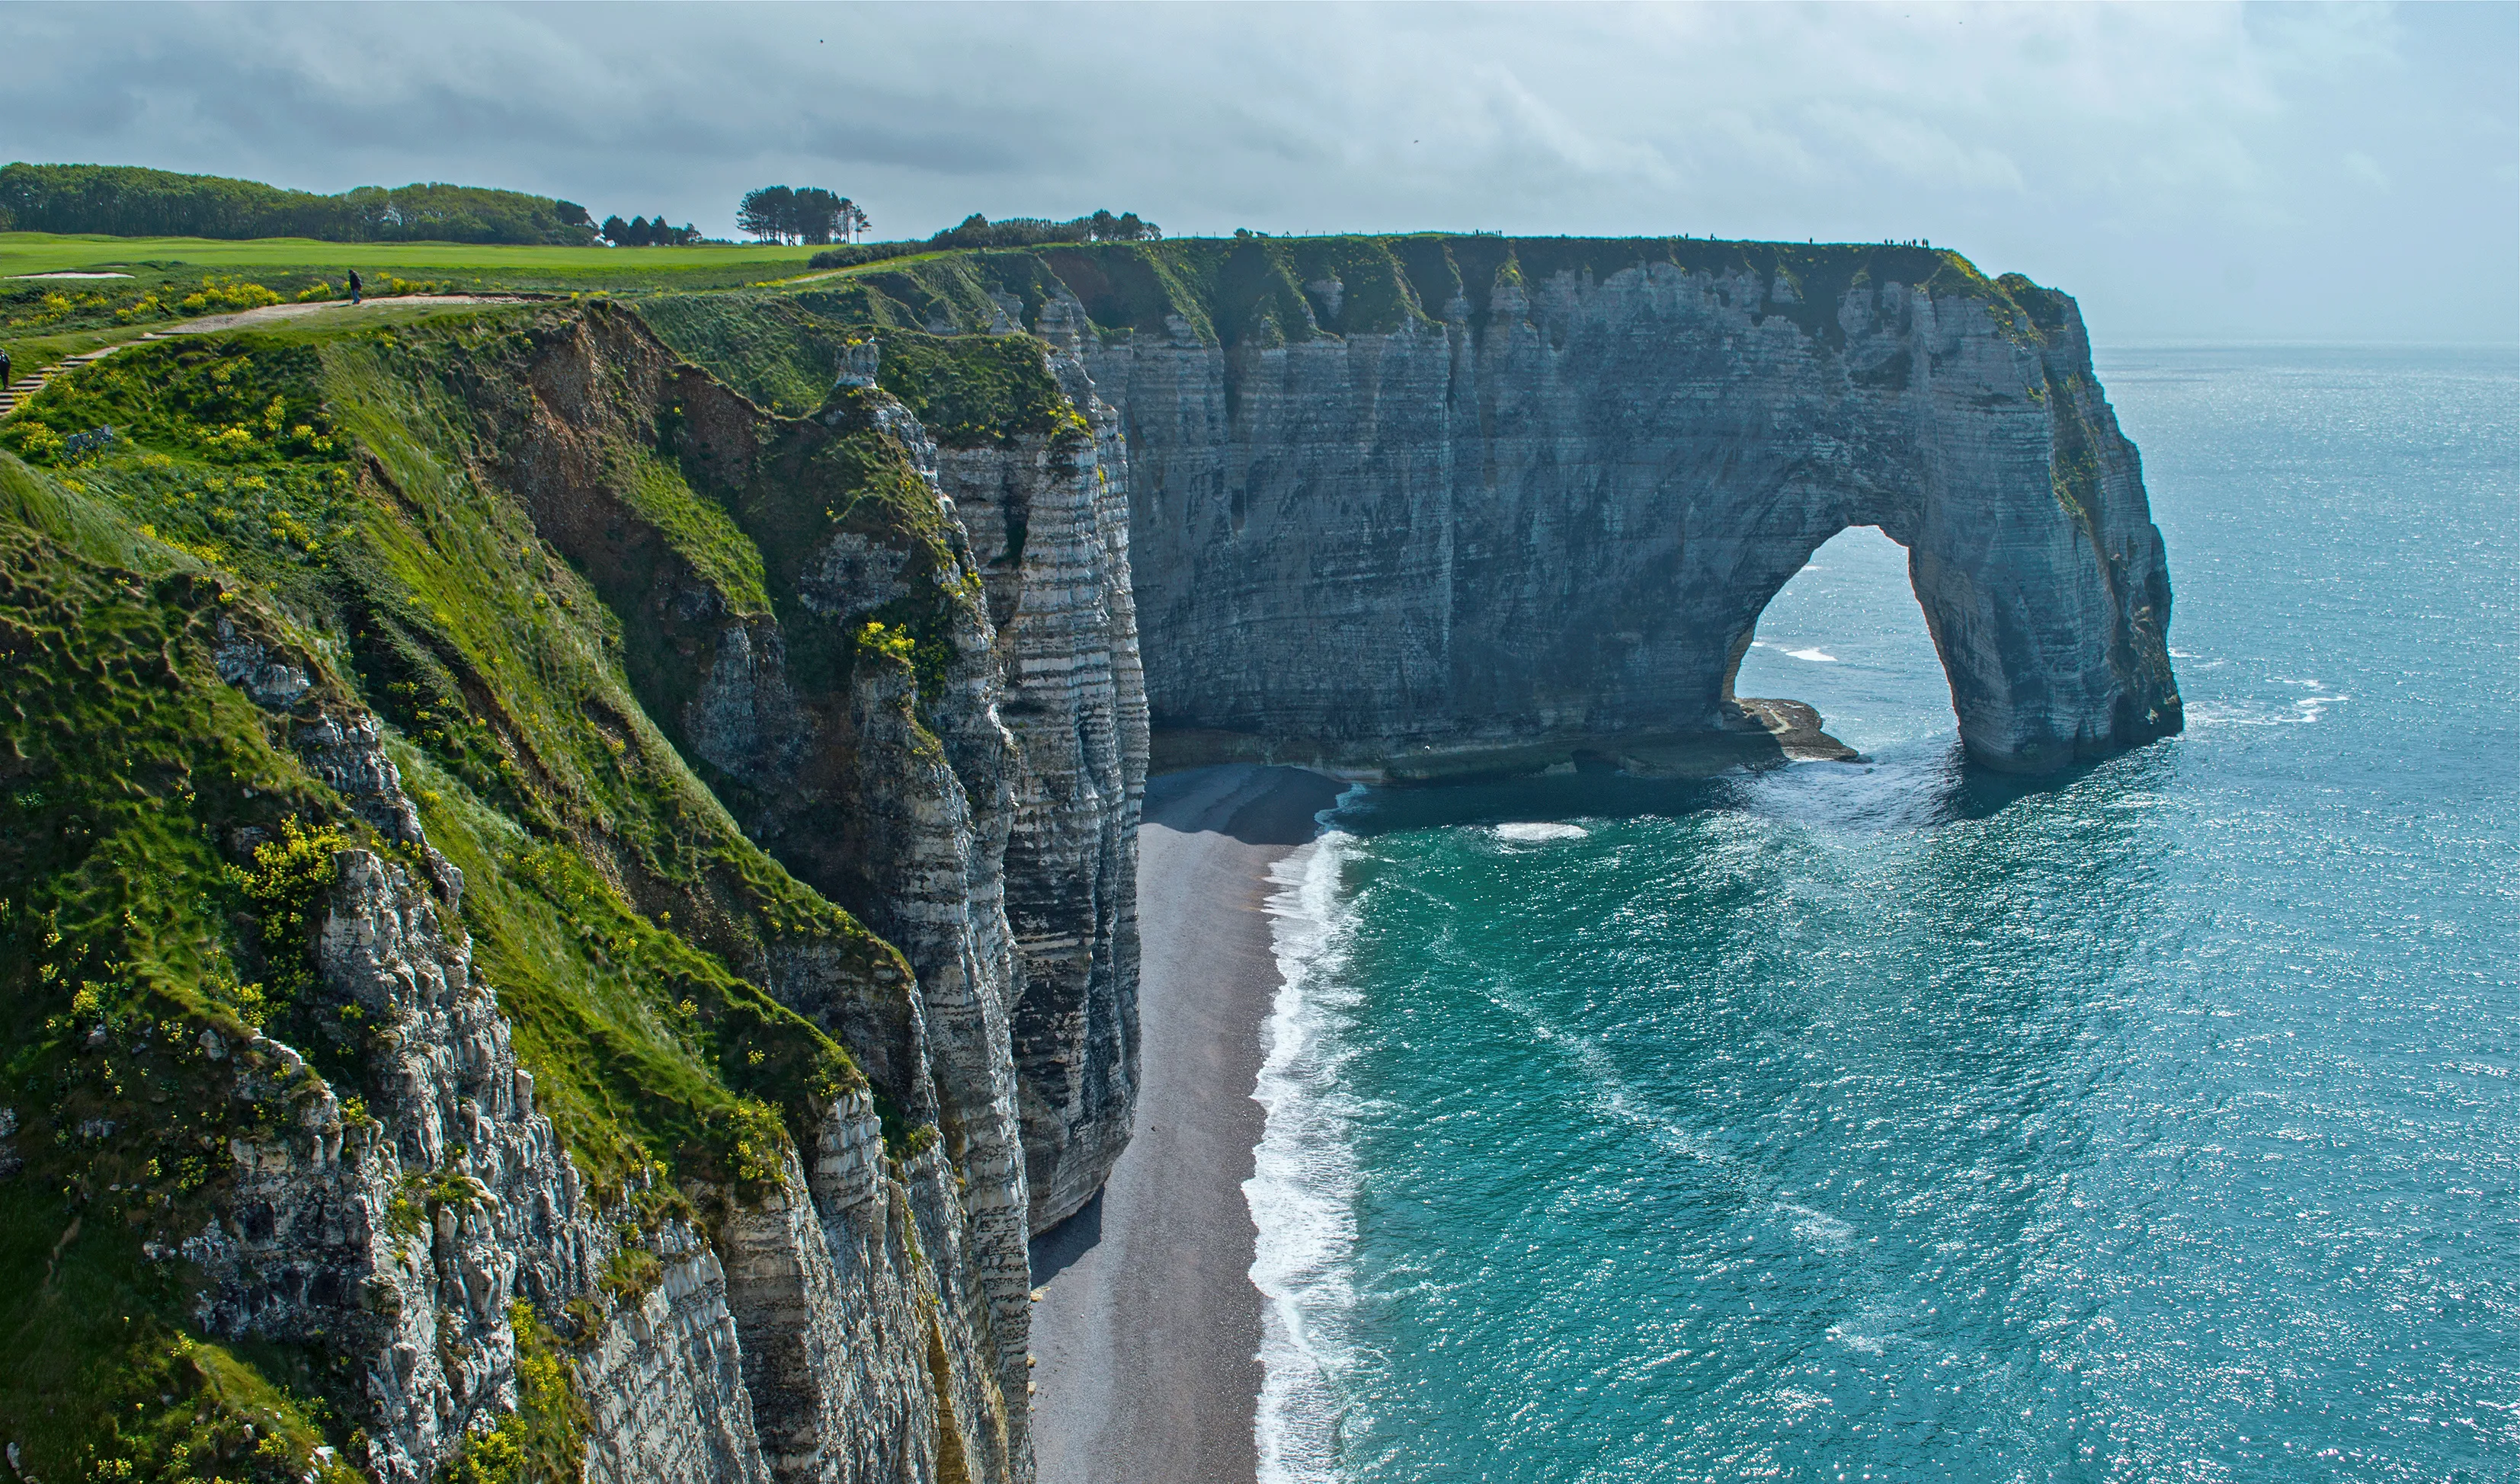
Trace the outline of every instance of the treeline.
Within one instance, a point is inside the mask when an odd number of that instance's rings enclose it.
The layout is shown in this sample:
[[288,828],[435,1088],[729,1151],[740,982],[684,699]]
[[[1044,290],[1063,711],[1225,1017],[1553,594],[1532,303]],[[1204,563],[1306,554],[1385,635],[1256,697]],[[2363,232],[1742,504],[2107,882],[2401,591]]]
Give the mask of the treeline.
[[333,196],[287,190],[252,181],[131,166],[15,163],[0,168],[0,229],[132,237],[184,236],[230,240],[292,236],[338,242],[413,241],[537,245],[592,245],[598,233],[586,210],[571,202],[511,191],[422,182],[398,188],[363,187]]
[[846,268],[939,248],[1016,247],[1061,243],[1160,241],[1161,229],[1131,212],[1117,214],[1100,210],[1063,223],[1041,218],[1007,218],[993,222],[977,213],[922,242],[873,243],[840,247],[813,255],[808,266],[815,269]]
[[812,254],[807,267],[815,270],[848,268],[932,250],[931,246],[923,241],[856,244],[836,247]]
[[1016,247],[1058,243],[1160,240],[1160,228],[1130,211],[1115,216],[1106,210],[1102,210],[1062,223],[1040,218],[1006,218],[994,222],[975,212],[955,227],[938,233],[929,241],[932,247]]
[[756,189],[742,196],[737,212],[738,229],[761,241],[818,245],[853,241],[874,224],[868,214],[848,199],[822,188],[796,188],[781,185]]
[[670,226],[661,212],[652,221],[645,216],[636,217],[626,223],[616,214],[607,218],[600,229],[603,239],[616,247],[690,246],[705,242],[704,236],[689,222],[680,227]]

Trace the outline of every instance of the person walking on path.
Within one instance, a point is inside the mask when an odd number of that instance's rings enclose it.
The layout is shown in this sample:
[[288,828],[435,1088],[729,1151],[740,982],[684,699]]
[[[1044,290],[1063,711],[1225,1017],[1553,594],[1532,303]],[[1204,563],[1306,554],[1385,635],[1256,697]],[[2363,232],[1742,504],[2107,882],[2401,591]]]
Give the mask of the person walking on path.
[[13,382],[13,360],[6,348],[0,348],[0,390],[5,390]]
[[356,271],[353,269],[348,272],[348,286],[352,302],[355,307],[361,302],[362,281]]

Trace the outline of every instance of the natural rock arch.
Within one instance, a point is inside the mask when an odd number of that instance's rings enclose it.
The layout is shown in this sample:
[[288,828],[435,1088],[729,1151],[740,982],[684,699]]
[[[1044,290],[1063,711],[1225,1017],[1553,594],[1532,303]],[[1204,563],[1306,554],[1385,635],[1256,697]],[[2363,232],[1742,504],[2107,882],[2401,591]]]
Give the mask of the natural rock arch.
[[[1735,700],[1735,678],[1763,615],[1786,583],[1829,541],[1848,529],[1875,528],[1905,553],[1909,584],[1943,670],[1963,742],[1974,760],[2008,771],[2043,773],[2180,730],[2180,705],[2159,631],[2171,607],[2159,538],[2148,520],[2122,534],[2125,549],[2149,558],[2140,563],[2110,560],[2078,520],[2011,508],[2000,498],[1968,505],[1950,496],[1837,512],[1819,505],[1807,529],[1751,540],[1732,583],[1719,587],[1707,625],[1726,639],[1716,705]],[[2125,569],[2133,564],[2143,576],[2130,585]],[[1675,649],[1692,660],[1697,647],[1682,644]]]
[[1567,271],[1534,282],[1501,268],[1483,306],[1462,296],[1389,332],[1216,345],[1180,332],[1164,341],[1080,339],[1083,357],[1128,427],[1134,572],[1158,757],[1263,755],[1404,777],[1534,769],[1589,751],[1646,761],[1742,735],[1729,684],[1762,608],[1818,546],[1849,525],[1877,525],[1905,548],[1970,756],[2002,769],[2042,773],[2180,730],[2180,702],[2168,660],[2169,580],[2136,459],[2092,375],[2085,332],[2070,298],[2015,280],[1924,287],[1856,278],[1824,316],[1808,312],[1793,274],[1750,263],[1714,271],[1651,261],[1604,275]]

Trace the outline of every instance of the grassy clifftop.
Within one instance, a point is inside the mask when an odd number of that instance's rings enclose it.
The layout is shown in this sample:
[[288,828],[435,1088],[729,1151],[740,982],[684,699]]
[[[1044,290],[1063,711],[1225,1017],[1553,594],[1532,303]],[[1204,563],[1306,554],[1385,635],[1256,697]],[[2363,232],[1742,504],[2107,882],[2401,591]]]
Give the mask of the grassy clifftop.
[[1757,312],[1782,314],[1820,337],[1835,337],[1834,305],[1851,289],[1893,282],[1985,299],[2002,313],[2035,323],[2032,306],[2052,296],[2016,275],[1991,282],[1957,252],[1887,245],[1800,245],[1680,238],[1524,238],[1418,234],[1289,238],[1183,239],[933,254],[872,264],[794,291],[801,304],[832,321],[908,329],[987,330],[1014,311],[1029,324],[1045,297],[1063,289],[1081,301],[1098,332],[1105,336],[1186,334],[1207,342],[1271,345],[1325,335],[1375,334],[1446,319],[1458,303],[1475,328],[1483,326],[1502,286],[1535,291],[1562,277],[1596,280],[1655,263],[1712,276],[1746,274],[1790,285],[1793,296],[1753,306]]
[[[1745,274],[1790,286],[1793,297],[1750,306],[1755,314],[1781,314],[1824,341],[1837,336],[1833,306],[1849,289],[1894,282],[1983,300],[2012,332],[2035,339],[2057,319],[2063,296],[2013,274],[1991,281],[1956,251],[1891,245],[1802,245],[1682,238],[1512,238],[1441,234],[1214,239],[912,251],[848,268],[813,270],[811,248],[765,246],[655,248],[84,238],[0,232],[0,339],[27,366],[186,317],[288,300],[343,298],[350,267],[365,275],[369,293],[608,293],[636,302],[666,338],[763,404],[797,413],[819,404],[845,340],[865,329],[968,335],[1030,325],[1047,296],[1072,293],[1102,337],[1184,335],[1208,343],[1275,345],[1322,335],[1376,334],[1443,320],[1458,303],[1481,333],[1501,284],[1535,290],[1569,274],[1579,282],[1652,263],[1709,275]],[[117,276],[56,280],[19,276],[68,271]]]
[[[263,1031],[293,1046],[355,1106],[366,1032],[311,983],[306,933],[338,844],[409,853],[372,831],[299,760],[292,739],[320,715],[374,714],[433,844],[467,874],[460,915],[547,1111],[598,1199],[626,1212],[713,1220],[832,1095],[866,1079],[847,1047],[772,997],[763,966],[803,951],[867,1005],[903,1004],[912,984],[899,954],[752,843],[673,744],[633,676],[642,636],[616,607],[645,577],[562,557],[501,467],[493,397],[554,337],[582,334],[601,309],[544,305],[397,327],[198,337],[140,345],[68,377],[0,428],[0,642],[12,678],[0,729],[0,1038],[9,1179],[0,1182],[0,1428],[42,1478],[303,1478],[318,1442],[344,1444],[357,1417],[356,1377],[321,1349],[220,1345],[190,1327],[184,1265],[163,1255],[207,1220],[231,1172],[224,1143],[284,1110],[236,1101],[201,1046]],[[595,477],[647,536],[626,546],[675,563],[736,611],[768,607],[784,554],[762,548],[780,512],[732,510],[647,406],[590,443]],[[315,687],[286,712],[254,706],[211,663],[224,624],[296,659]],[[886,491],[905,472],[872,458],[825,460],[807,520],[885,525]],[[82,452],[71,435],[110,424],[119,436]],[[858,663],[912,664],[882,649]]]

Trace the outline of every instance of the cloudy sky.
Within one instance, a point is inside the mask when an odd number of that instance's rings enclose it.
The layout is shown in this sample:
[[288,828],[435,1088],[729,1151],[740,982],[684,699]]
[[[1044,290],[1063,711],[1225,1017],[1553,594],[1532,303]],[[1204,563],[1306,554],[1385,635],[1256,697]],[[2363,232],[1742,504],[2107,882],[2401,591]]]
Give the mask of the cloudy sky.
[[884,236],[922,236],[961,218],[1135,209],[1174,233],[1445,229],[1867,240],[1920,237],[2074,292],[2104,339],[2331,339],[2520,343],[2520,11],[2511,4],[2279,7],[2188,5],[1946,7],[1893,3],[1844,6],[1032,5],[7,6],[2,152],[27,159],[124,162],[253,177],[315,191],[435,178],[562,195],[604,213],[657,213],[730,235],[735,199],[759,183],[822,184],[859,200]]

